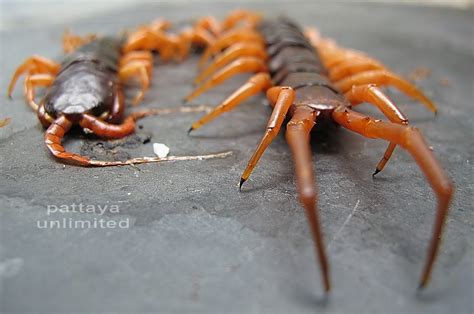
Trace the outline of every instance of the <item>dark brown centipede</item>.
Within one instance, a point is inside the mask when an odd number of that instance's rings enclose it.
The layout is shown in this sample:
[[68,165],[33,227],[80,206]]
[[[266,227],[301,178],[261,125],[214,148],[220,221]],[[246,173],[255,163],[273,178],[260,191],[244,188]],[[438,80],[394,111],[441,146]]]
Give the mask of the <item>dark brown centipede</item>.
[[[166,51],[179,51],[178,43],[173,40],[172,36],[162,37],[162,41],[157,42],[153,34],[159,34],[170,24],[165,21],[156,21],[149,26],[141,28],[125,38],[105,37],[99,38],[95,35],[89,35],[83,38],[66,33],[63,39],[63,50],[68,53],[60,64],[43,57],[37,56],[30,57],[15,71],[8,88],[8,95],[11,96],[15,83],[21,75],[26,74],[24,83],[27,102],[37,114],[42,123],[46,128],[45,143],[50,152],[57,158],[66,163],[84,166],[112,166],[164,161],[193,160],[197,157],[205,159],[226,156],[230,153],[196,156],[172,156],[165,158],[150,157],[136,158],[125,161],[100,161],[65,151],[61,143],[64,136],[75,124],[103,138],[113,139],[122,138],[135,131],[135,120],[151,115],[157,115],[178,112],[182,113],[208,111],[206,105],[193,108],[153,109],[138,111],[124,117],[125,104],[123,88],[124,82],[131,78],[137,78],[142,87],[133,101],[135,105],[141,101],[149,87],[153,68],[153,58],[152,51]],[[35,99],[35,89],[39,87],[48,87],[47,92],[38,105]],[[198,25],[207,26],[206,21],[200,20]],[[184,35],[179,38],[189,38]],[[148,36],[152,34],[152,41]]]
[[[123,119],[125,105],[122,85],[124,81],[132,77],[138,77],[142,86],[141,90],[135,98],[134,103],[138,103],[143,98],[144,92],[148,89],[153,65],[151,53],[147,51],[133,52],[122,54],[122,39],[110,37],[82,39],[66,33],[63,44],[66,51],[71,51],[60,64],[43,57],[37,56],[30,57],[18,67],[11,80],[8,91],[10,97],[17,79],[23,74],[27,74],[24,83],[27,102],[37,114],[43,125],[47,128],[45,136],[45,143],[50,152],[57,158],[67,163],[85,166],[106,166],[108,162],[103,162],[92,160],[87,157],[65,151],[61,143],[64,136],[75,123],[97,135],[106,138],[121,138],[134,132],[136,116],[129,116]],[[35,91],[36,87],[48,87],[46,94],[37,105],[35,98]]]

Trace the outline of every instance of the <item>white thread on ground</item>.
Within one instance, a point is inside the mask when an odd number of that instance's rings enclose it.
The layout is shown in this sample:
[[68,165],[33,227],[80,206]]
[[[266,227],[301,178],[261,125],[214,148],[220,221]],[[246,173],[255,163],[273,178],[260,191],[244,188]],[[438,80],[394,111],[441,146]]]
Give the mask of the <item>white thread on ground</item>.
[[358,199],[354,207],[351,212],[342,225],[331,240],[328,245],[328,249],[330,248],[332,243],[338,238],[341,233],[355,213],[359,205],[360,201]]

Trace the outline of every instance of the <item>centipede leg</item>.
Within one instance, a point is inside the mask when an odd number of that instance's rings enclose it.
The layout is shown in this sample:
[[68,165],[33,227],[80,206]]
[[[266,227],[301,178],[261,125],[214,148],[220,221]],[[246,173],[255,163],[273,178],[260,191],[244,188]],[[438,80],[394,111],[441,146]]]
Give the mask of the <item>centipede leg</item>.
[[357,73],[373,70],[387,70],[384,66],[378,62],[374,60],[368,59],[354,58],[356,59],[351,59],[344,61],[329,69],[329,77],[331,81],[337,81],[345,78]]
[[248,98],[262,91],[266,90],[271,87],[272,83],[270,77],[267,73],[258,73],[252,77],[242,86],[238,89],[213,110],[193,124],[189,130],[190,133],[193,130],[197,129],[215,118],[224,112],[230,111],[241,103]]
[[205,29],[207,31],[211,32],[213,36],[218,36],[220,35],[222,31],[222,27],[219,22],[215,17],[211,16],[201,17],[196,23],[195,26],[201,28]]
[[198,64],[198,68],[201,69],[207,62],[211,57],[222,50],[239,42],[246,42],[250,41],[263,44],[263,40],[260,34],[250,29],[237,29],[223,34],[211,45],[206,48],[203,53],[200,59]]
[[203,28],[199,27],[195,27],[192,34],[191,43],[201,45],[205,47],[212,45],[215,41],[215,39],[209,32],[209,31]]
[[166,30],[170,28],[172,24],[169,20],[161,19],[157,19],[153,21],[152,21],[149,26],[149,29],[153,32],[165,31]]
[[141,89],[134,98],[132,102],[134,106],[138,105],[144,97],[145,93],[149,88],[150,84],[150,72],[151,70],[148,63],[145,61],[130,61],[122,66],[119,71],[119,76],[122,81],[124,81],[132,77],[137,77],[139,80],[141,85]]
[[87,34],[87,35],[83,37],[76,35],[72,34],[69,30],[66,30],[63,35],[62,41],[63,45],[63,51],[66,53],[70,53],[77,49],[80,46],[93,40],[97,38],[98,37],[94,34]]
[[235,27],[238,23],[245,22],[247,26],[253,28],[262,18],[263,17],[259,14],[251,11],[245,10],[236,10],[232,12],[223,20],[222,25],[222,29],[224,30],[228,30]]
[[320,33],[314,28],[306,28],[305,34],[312,46],[318,51],[318,55],[323,63],[325,67],[329,69],[336,68],[341,65],[348,62],[350,63],[355,60],[370,64],[374,67],[378,64],[381,64],[378,61],[370,57],[359,51],[341,48],[332,40],[321,37]]
[[172,52],[176,44],[172,39],[161,31],[153,31],[146,28],[138,31],[129,36],[123,48],[124,53],[139,50],[148,50],[150,51],[155,50],[159,52],[161,58],[166,61],[173,57]]
[[123,66],[131,62],[136,61],[142,61],[145,65],[146,63],[147,70],[149,73],[149,75],[151,75],[151,71],[153,67],[153,56],[151,52],[149,51],[143,50],[145,51],[132,51],[125,54],[124,54],[120,60],[120,66]]
[[295,96],[294,90],[290,87],[283,87],[277,86],[270,88],[267,92],[267,96],[272,104],[274,104],[274,109],[270,118],[267,124],[266,131],[260,143],[248,163],[246,168],[243,173],[240,180],[239,188],[241,188],[243,183],[248,179],[264,152],[278,134],[282,124],[290,107],[293,103]]
[[358,73],[334,83],[336,87],[343,92],[348,91],[353,85],[374,84],[381,86],[387,85],[395,87],[407,95],[422,102],[427,108],[436,113],[437,111],[435,106],[428,97],[427,97],[417,88],[413,84],[394,74],[388,71],[382,70],[375,70]]
[[64,116],[60,116],[60,117],[53,121],[46,131],[44,139],[47,147],[50,151],[55,157],[63,160],[68,163],[73,164],[85,166],[89,165],[90,160],[89,158],[72,153],[66,152],[64,148],[61,143],[63,136],[69,131],[72,126],[72,122]]
[[286,139],[291,149],[294,160],[299,198],[305,208],[311,231],[313,238],[322,275],[323,286],[326,292],[330,290],[329,267],[325,251],[323,237],[316,205],[317,195],[314,184],[314,176],[313,172],[311,150],[309,141],[310,137],[310,132],[314,125],[319,112],[307,107],[297,107],[292,118],[287,124]]
[[[363,102],[367,102],[374,105],[392,122],[405,125],[408,125],[408,120],[394,103],[374,84],[369,84],[365,85],[353,86],[344,96],[355,106]],[[382,171],[396,147],[396,143],[390,143],[385,152],[383,157],[377,165],[373,176]]]
[[199,83],[204,80],[213,73],[217,70],[238,58],[245,57],[255,57],[266,61],[267,55],[264,46],[260,44],[254,44],[246,42],[242,43],[238,43],[230,47],[225,50],[214,59],[212,63],[197,76],[194,83]]
[[33,75],[28,75],[25,80],[25,88],[26,98],[29,105],[34,111],[37,111],[39,107],[35,100],[35,87],[46,87],[51,85],[55,78],[49,74],[35,74]]
[[215,39],[209,31],[199,26],[195,26],[194,28],[189,28],[184,30],[178,35],[176,40],[177,56],[178,60],[181,61],[185,59],[188,55],[190,51],[192,45],[198,45],[206,47],[214,43]]
[[21,75],[27,72],[31,74],[51,74],[53,75],[58,73],[60,69],[60,64],[54,62],[46,58],[39,56],[33,56],[28,58],[24,63],[17,68],[9,84],[7,93],[10,98],[12,93],[16,82]]
[[413,157],[427,178],[437,197],[438,203],[432,238],[428,250],[427,258],[420,279],[419,288],[425,287],[429,280],[439,247],[444,225],[448,211],[448,207],[452,197],[454,189],[453,185],[444,172],[434,157],[420,132],[415,128],[383,121],[375,120],[365,115],[353,111],[349,109],[340,108],[335,110],[332,115],[334,120],[341,125],[366,137],[373,138],[380,138],[398,144],[407,150]]
[[220,70],[215,74],[207,81],[197,88],[189,95],[185,99],[185,101],[190,101],[206,91],[222,83],[229,78],[241,73],[250,72],[265,72],[267,69],[265,63],[260,59],[253,57],[244,57],[236,60]]

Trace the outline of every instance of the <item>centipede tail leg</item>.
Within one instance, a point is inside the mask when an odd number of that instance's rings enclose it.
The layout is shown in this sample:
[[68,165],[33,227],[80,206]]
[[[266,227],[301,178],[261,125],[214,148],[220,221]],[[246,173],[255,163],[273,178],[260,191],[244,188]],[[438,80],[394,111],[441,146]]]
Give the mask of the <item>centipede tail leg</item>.
[[266,127],[266,131],[256,150],[249,161],[241,177],[239,187],[241,190],[242,185],[249,177],[266,149],[278,134],[282,124],[290,107],[293,103],[295,96],[294,90],[290,87],[283,87],[278,86],[270,88],[267,92],[267,96],[272,104],[274,105],[274,109]]
[[206,91],[222,83],[229,78],[241,73],[250,72],[266,72],[267,68],[265,62],[257,58],[253,57],[243,57],[231,63],[227,66],[223,68],[215,74],[207,81],[197,88],[189,95],[185,99],[186,102],[190,101]]
[[72,122],[64,116],[60,116],[60,117],[53,121],[46,131],[44,139],[47,147],[54,156],[68,163],[73,164],[85,166],[89,165],[90,160],[89,158],[72,153],[66,152],[64,148],[61,143],[63,136],[69,131],[72,126]]
[[[344,96],[355,106],[361,103],[366,102],[374,105],[392,122],[405,125],[408,125],[408,120],[395,104],[374,84],[369,84],[365,85],[353,86]],[[377,165],[373,176],[382,171],[396,147],[396,143],[390,143],[383,156],[383,157]]]
[[126,117],[122,124],[117,125],[108,123],[99,119],[92,115],[87,114],[83,114],[83,118],[79,121],[79,125],[84,128],[90,129],[93,133],[101,137],[107,138],[116,139],[122,138],[134,132],[135,128],[135,121],[133,116]]
[[213,110],[193,124],[187,133],[199,128],[210,121],[214,119],[223,113],[231,110],[250,97],[257,94],[262,91],[264,91],[271,87],[272,85],[270,77],[267,73],[258,73],[252,77],[243,85],[232,94]]
[[37,111],[37,116],[40,121],[44,127],[48,127],[53,123],[55,119],[49,114],[46,111],[44,107],[44,104],[40,104]]
[[312,162],[312,157],[309,139],[311,130],[315,124],[319,112],[308,107],[301,106],[296,108],[291,120],[287,124],[286,138],[292,152],[294,160],[299,198],[305,208],[311,231],[313,238],[322,275],[323,286],[325,291],[330,291],[329,266],[324,246],[323,236],[316,204],[317,196],[315,186]]
[[340,108],[335,110],[332,115],[334,120],[341,125],[366,137],[383,139],[398,144],[407,150],[413,157],[427,178],[437,197],[438,203],[432,238],[428,249],[427,258],[420,279],[419,288],[425,287],[429,280],[432,270],[439,248],[444,225],[447,216],[449,204],[452,198],[454,190],[453,184],[448,178],[434,157],[419,131],[415,128],[383,121],[375,120],[365,115],[353,111],[349,109]]
[[[86,128],[90,130],[95,134],[101,137],[115,139],[122,138],[134,132],[135,128],[135,122],[136,118],[132,115],[127,117],[121,124],[112,124],[105,121],[101,120],[97,117],[89,114],[82,114],[82,118],[79,120],[79,124],[82,128]],[[115,92],[115,96],[114,103],[113,107],[118,110],[116,119],[123,109],[124,105],[124,100],[123,93],[117,85]]]

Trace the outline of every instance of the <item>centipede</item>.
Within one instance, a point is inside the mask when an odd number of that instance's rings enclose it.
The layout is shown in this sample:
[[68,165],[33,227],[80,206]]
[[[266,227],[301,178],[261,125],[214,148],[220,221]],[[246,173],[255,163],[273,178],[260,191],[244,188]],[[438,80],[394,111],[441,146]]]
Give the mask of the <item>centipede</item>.
[[[335,41],[321,36],[316,28],[303,29],[294,21],[286,17],[270,19],[249,13],[241,15],[235,19],[232,27],[221,33],[203,52],[198,65],[198,74],[195,80],[196,87],[185,99],[186,103],[240,73],[253,74],[244,84],[190,127],[189,132],[193,132],[225,113],[235,108],[245,100],[262,92],[266,92],[266,97],[273,108],[263,136],[240,178],[239,190],[248,179],[266,149],[279,133],[282,126],[286,120],[286,138],[293,157],[298,197],[305,210],[314,243],[316,258],[320,267],[323,290],[327,292],[331,289],[330,271],[318,209],[310,139],[311,133],[316,125],[337,125],[371,139],[382,139],[390,143],[375,169],[374,176],[384,169],[397,145],[409,152],[422,171],[437,197],[437,211],[433,229],[418,287],[422,290],[429,282],[439,248],[444,225],[454,190],[453,184],[434,156],[418,128],[410,126],[407,118],[381,88],[388,86],[395,88],[436,113],[436,106],[424,93],[411,83],[393,72],[381,62],[362,52],[338,46]],[[363,102],[375,106],[387,119],[381,120],[358,112],[354,109]],[[238,25],[241,20],[253,22]]]
[[[148,116],[175,113],[203,112],[209,109],[205,106],[190,108],[152,109],[137,111],[125,116],[125,97],[124,85],[130,80],[137,80],[141,87],[131,102],[134,107],[143,100],[146,92],[150,87],[154,65],[152,52],[156,49],[163,51],[175,51],[176,43],[169,39],[156,45],[143,45],[143,41],[136,40],[141,33],[157,33],[169,24],[162,22],[155,22],[144,31],[142,27],[129,36],[99,36],[91,34],[82,37],[66,31],[63,37],[63,49],[66,54],[62,61],[58,63],[46,57],[34,55],[22,63],[15,71],[8,87],[7,95],[11,98],[16,83],[20,76],[25,75],[24,84],[24,92],[28,104],[36,113],[41,123],[46,128],[44,143],[53,156],[64,163],[73,165],[102,167],[154,162],[219,158],[228,156],[231,152],[194,156],[170,156],[165,158],[149,157],[141,157],[123,161],[101,161],[66,151],[62,143],[64,136],[75,124],[88,132],[105,139],[119,139],[129,135],[135,131],[137,120]],[[39,102],[36,101],[36,88],[48,88],[45,94]]]

